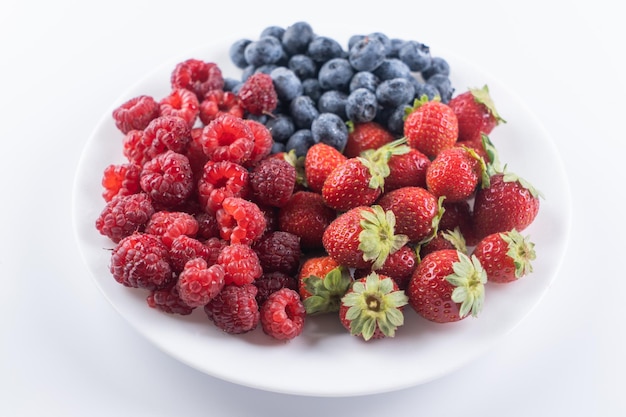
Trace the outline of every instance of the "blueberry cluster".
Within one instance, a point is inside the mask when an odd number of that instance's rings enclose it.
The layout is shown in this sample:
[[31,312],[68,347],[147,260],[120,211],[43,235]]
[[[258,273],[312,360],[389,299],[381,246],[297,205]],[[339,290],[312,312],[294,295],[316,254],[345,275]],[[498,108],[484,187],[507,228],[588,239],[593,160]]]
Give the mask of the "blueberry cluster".
[[258,119],[270,129],[275,142],[273,152],[294,150],[298,156],[303,156],[314,143],[322,142],[341,150],[345,147],[348,135],[347,120],[356,123],[374,121],[386,127],[389,131],[398,136],[403,135],[403,116],[415,99],[426,95],[431,99],[438,95],[444,104],[450,100],[454,91],[449,78],[450,69],[446,60],[432,55],[428,46],[413,40],[393,39],[380,32],[351,36],[346,49],[334,39],[316,34],[308,22],[297,22],[288,27],[270,26],[264,29],[257,40],[241,39],[230,45],[230,59],[242,72],[241,80],[226,79],[226,87],[235,92],[252,73],[263,72],[271,76],[280,102],[273,116],[262,116]]

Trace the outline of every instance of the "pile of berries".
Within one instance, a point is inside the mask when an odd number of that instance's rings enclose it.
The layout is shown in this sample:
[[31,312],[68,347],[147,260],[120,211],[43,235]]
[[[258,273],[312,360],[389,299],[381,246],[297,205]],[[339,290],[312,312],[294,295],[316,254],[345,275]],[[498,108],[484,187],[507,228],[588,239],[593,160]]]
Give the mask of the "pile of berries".
[[[486,86],[453,96],[447,62],[430,56],[429,48],[414,41],[395,41],[379,33],[353,37],[346,52],[332,39],[315,35],[308,24],[299,22],[287,28],[268,27],[257,41],[242,40],[232,45],[231,58],[245,72],[240,83],[224,77],[217,64],[192,58],[179,63],[170,74],[171,94],[158,99],[148,95],[135,96],[115,109],[112,116],[123,137],[121,150],[127,161],[107,166],[102,177],[104,208],[95,223],[97,230],[114,243],[109,268],[114,279],[122,285],[147,291],[147,305],[170,314],[187,315],[199,307],[216,327],[230,334],[247,333],[259,327],[274,339],[289,340],[301,334],[308,318],[320,314],[335,314],[350,333],[367,340],[393,336],[404,321],[404,308],[408,305],[427,320],[444,324],[480,314],[487,283],[510,283],[531,272],[535,245],[520,233],[534,221],[539,209],[539,194],[528,182],[503,168],[488,134],[504,120],[499,116]],[[364,117],[370,101],[372,95],[376,99],[371,116]]]

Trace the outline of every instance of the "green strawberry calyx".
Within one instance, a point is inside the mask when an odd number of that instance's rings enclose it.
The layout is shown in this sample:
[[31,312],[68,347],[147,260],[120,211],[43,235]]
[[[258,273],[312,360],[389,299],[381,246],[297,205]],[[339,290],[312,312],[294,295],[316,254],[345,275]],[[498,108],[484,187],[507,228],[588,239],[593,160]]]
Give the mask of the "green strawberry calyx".
[[350,290],[341,300],[342,304],[347,307],[346,319],[350,321],[350,332],[354,335],[360,335],[366,341],[371,339],[377,328],[387,337],[394,337],[396,329],[404,324],[404,316],[401,308],[408,303],[408,298],[404,291],[395,289],[393,279],[372,272],[363,280],[355,281]]
[[410,114],[425,104],[429,102],[440,102],[442,98],[438,95],[435,95],[431,100],[426,94],[422,94],[419,98],[415,98],[412,106],[405,106],[403,119],[405,120]]
[[521,186],[529,191],[533,197],[537,198],[539,197],[543,198],[543,194],[537,189],[528,181],[523,178],[512,172],[507,171],[506,166],[505,166],[502,173],[504,182],[518,182]]
[[394,214],[391,210],[385,211],[380,205],[374,205],[367,209],[362,209],[361,215],[360,225],[362,229],[358,236],[359,240],[359,244],[358,248],[363,254],[364,261],[374,261],[371,269],[376,270],[381,268],[389,255],[394,253],[407,243],[409,240],[408,236],[401,234],[395,234],[396,219]]
[[516,229],[500,234],[500,236],[508,246],[507,255],[512,259],[515,266],[515,274],[516,278],[520,278],[525,275],[529,274],[533,271],[532,263],[536,258],[536,253],[534,247],[534,243],[530,241],[529,236],[524,237]]
[[350,287],[352,280],[349,270],[343,266],[338,266],[327,273],[323,278],[318,276],[312,275],[303,279],[306,290],[312,295],[302,300],[307,314],[312,315],[338,311],[341,303],[341,299]]
[[489,172],[488,165],[485,161],[476,151],[476,150],[466,146],[462,146],[466,151],[470,157],[477,161],[481,184],[481,188],[488,188],[490,184],[490,176]]
[[462,319],[469,314],[476,317],[483,307],[485,294],[485,285],[487,282],[487,276],[486,272],[475,255],[469,256],[457,250],[458,261],[453,264],[453,273],[446,277],[445,280],[455,287],[451,297],[454,302],[461,304],[459,314]]
[[443,238],[452,244],[455,248],[463,253],[467,253],[467,247],[465,239],[462,234],[459,227],[454,228],[456,229],[450,230],[446,230],[442,232]]
[[392,156],[397,155],[402,155],[410,152],[410,147],[406,144],[407,138],[400,138],[384,145],[378,148],[365,151],[357,158],[368,170],[370,175],[370,179],[368,184],[369,188],[383,190],[385,180],[390,174],[390,169],[388,163]]
[[499,114],[497,110],[494,102],[489,92],[488,86],[485,85],[481,88],[470,88],[468,89],[477,103],[484,105],[488,112],[496,119],[496,123],[507,123]]
[[503,171],[503,169],[500,162],[498,153],[496,148],[493,144],[488,136],[483,133],[481,139],[483,148],[485,151],[489,160],[485,161],[486,167],[486,173],[490,176]]

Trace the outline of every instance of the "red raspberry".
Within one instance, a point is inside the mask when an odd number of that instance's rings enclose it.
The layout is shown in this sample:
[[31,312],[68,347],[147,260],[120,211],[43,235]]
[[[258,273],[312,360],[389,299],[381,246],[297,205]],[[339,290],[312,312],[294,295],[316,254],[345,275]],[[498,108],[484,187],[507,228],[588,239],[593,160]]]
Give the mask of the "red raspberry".
[[197,97],[194,92],[181,88],[173,89],[170,94],[162,99],[159,104],[160,110],[159,114],[162,116],[178,116],[185,120],[190,128],[194,125],[199,113],[199,102]]
[[145,147],[145,155],[149,160],[164,152],[171,150],[178,153],[185,153],[188,145],[191,140],[191,131],[185,120],[177,116],[162,116],[155,119],[145,128],[142,140]]
[[264,272],[281,272],[291,275],[295,275],[299,268],[301,255],[300,240],[296,235],[282,231],[276,231],[267,234],[254,243],[253,248],[259,258],[260,264]]
[[148,194],[154,201],[170,207],[182,204],[192,193],[193,189],[193,175],[189,161],[186,156],[172,151],[168,151],[157,156],[144,164],[140,177],[140,183],[142,190]]
[[145,233],[134,233],[120,241],[114,249],[111,256],[110,271],[116,281],[128,287],[141,288],[152,290],[165,288],[171,285],[175,278],[170,266],[168,249],[158,237]]
[[262,205],[258,205],[261,210],[262,211],[266,221],[266,227],[263,235],[267,234],[274,231],[279,230],[278,223],[278,218],[279,210],[277,207]]
[[197,183],[201,176],[204,165],[209,161],[209,159],[204,152],[200,141],[202,133],[202,127],[197,127],[190,130],[191,138],[184,154],[186,155],[190,163],[194,177],[194,183]]
[[207,92],[214,89],[222,89],[224,86],[224,79],[220,68],[214,63],[206,62],[196,59],[188,59],[177,64],[171,74],[170,80],[172,89],[186,89],[192,91],[196,96],[201,101]]
[[277,94],[270,75],[263,73],[255,73],[248,78],[243,84],[238,92],[238,96],[245,110],[254,115],[270,114],[276,109],[278,102]]
[[204,152],[210,160],[217,161],[229,161],[241,164],[247,162],[252,154],[254,146],[254,136],[248,124],[242,119],[226,113],[219,116],[204,127],[200,140]]
[[227,240],[231,243],[251,244],[262,236],[266,227],[266,222],[265,217],[259,206],[252,202],[238,197],[226,197],[222,203],[222,207],[216,213],[217,220],[220,227],[220,234],[223,239]]
[[200,203],[204,210],[210,213],[214,213],[221,208],[223,201],[226,197],[234,197],[247,198],[249,193],[249,173],[242,165],[228,161],[208,161],[203,168],[202,175],[198,183],[198,198]]
[[[170,263],[174,272],[181,272],[188,261],[197,258],[201,258],[208,262],[210,261],[211,249],[202,242],[195,238],[183,234],[173,239],[170,246]],[[208,264],[212,264],[215,262],[211,262]]]
[[290,163],[283,159],[271,158],[266,158],[254,167],[250,174],[250,183],[253,199],[261,204],[278,207],[284,206],[288,202],[292,195],[296,184],[296,170]]
[[274,338],[281,340],[290,340],[301,334],[304,327],[306,312],[303,304],[298,293],[292,289],[284,288],[271,294],[265,303],[261,306],[260,313],[260,320],[264,332]]
[[139,193],[126,196],[117,196],[107,203],[99,216],[96,220],[96,228],[102,235],[106,236],[116,243],[135,232],[143,230],[155,211],[151,201],[148,195],[144,193]]
[[234,93],[227,91],[226,92],[220,89],[217,89],[208,91],[200,103],[200,110],[199,117],[202,123],[206,125],[223,113],[227,113],[240,118],[244,118],[244,111],[239,99]]
[[203,212],[194,213],[193,215],[198,223],[199,228],[198,229],[197,238],[205,240],[214,237],[219,237],[219,227],[217,223],[217,220],[214,214],[209,213],[202,211]]
[[253,284],[246,284],[242,286],[230,285],[226,285],[219,294],[204,306],[204,310],[210,320],[219,328],[229,334],[240,334],[248,332],[256,328],[259,322],[260,316],[258,305],[255,298],[258,289]]
[[199,258],[195,258],[186,263],[183,270],[179,276],[177,285],[181,300],[191,307],[195,307],[204,306],[220,292],[224,286],[224,269],[219,265],[214,265],[208,266],[206,260]]
[[274,143],[272,135],[268,128],[260,122],[250,119],[244,119],[245,123],[249,126],[253,134],[254,140],[254,146],[251,155],[247,164],[251,166],[257,163],[270,155],[273,144]]
[[217,258],[217,263],[223,267],[225,272],[225,280],[226,284],[233,284],[239,286],[252,283],[255,279],[259,278],[263,272],[261,266],[258,256],[250,246],[242,244],[230,244],[222,249]]
[[114,110],[112,115],[117,128],[125,134],[133,130],[143,130],[152,119],[156,118],[159,114],[159,104],[155,101],[153,97],[145,95],[140,95],[127,101]]
[[147,146],[144,140],[144,134],[143,130],[131,130],[123,137],[123,155],[127,158],[130,163],[139,165],[141,166],[150,159],[147,155]]
[[146,300],[149,307],[157,309],[170,314],[188,315],[193,312],[194,308],[189,306],[181,299],[176,285],[172,285],[171,287],[157,290],[151,290]]
[[209,257],[207,261],[210,265],[218,263],[218,257],[221,252],[225,247],[229,246],[229,242],[217,237],[207,239],[204,243],[209,249]]
[[102,195],[105,201],[109,202],[113,197],[118,196],[135,194],[141,191],[139,180],[141,170],[141,166],[133,163],[125,163],[121,164],[112,164],[105,168],[101,183],[104,189]]
[[294,194],[286,205],[280,208],[278,217],[279,229],[293,234],[300,237],[301,248],[305,249],[322,248],[322,237],[324,232],[328,226],[336,217],[336,211],[325,205],[321,194],[308,191],[299,191]]
[[298,281],[296,277],[280,272],[268,272],[270,273],[265,273],[260,277],[256,279],[253,283],[258,289],[256,299],[259,306],[262,306],[269,296],[270,294],[283,288],[288,288],[294,290],[298,290]]
[[158,211],[153,214],[148,223],[145,230],[146,232],[159,237],[169,248],[175,239],[183,234],[194,238],[198,230],[198,224],[195,218],[190,214],[183,212]]

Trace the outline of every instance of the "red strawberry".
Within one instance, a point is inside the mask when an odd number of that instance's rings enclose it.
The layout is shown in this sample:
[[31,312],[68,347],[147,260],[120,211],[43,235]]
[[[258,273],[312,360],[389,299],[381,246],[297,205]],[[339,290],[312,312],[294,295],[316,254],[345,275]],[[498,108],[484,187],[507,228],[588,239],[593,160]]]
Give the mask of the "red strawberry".
[[506,283],[514,281],[532,272],[532,262],[536,257],[533,243],[528,238],[523,236],[516,230],[512,230],[504,233],[495,233],[487,236],[480,241],[476,246],[473,253],[480,261],[487,274],[489,282]]
[[495,127],[500,123],[506,122],[498,113],[489,92],[487,85],[480,89],[476,88],[471,88],[467,91],[451,99],[448,104],[452,109],[456,115],[458,120],[458,141],[472,141],[480,143],[482,134],[490,134]]
[[439,323],[454,322],[465,318],[469,314],[476,317],[482,308],[484,301],[484,285],[487,281],[487,275],[476,257],[471,258],[459,251],[452,249],[446,249],[433,252],[427,255],[418,266],[410,280],[407,292],[409,303],[417,313],[428,320]]
[[328,226],[323,236],[323,245],[328,255],[334,258],[338,263],[348,267],[359,268],[371,268],[375,270],[383,265],[390,254],[395,252],[407,243],[408,239],[406,235],[396,235],[395,230],[395,217],[392,211],[384,211],[382,207],[376,205],[372,206],[362,206],[354,208],[340,215]]
[[458,228],[468,246],[475,246],[478,240],[476,239],[473,227],[473,220],[470,205],[468,201],[452,202],[446,202],[444,199],[443,206],[444,211],[439,222],[438,227],[438,231],[452,231]]
[[371,273],[367,277],[356,280],[341,301],[341,306],[339,311],[340,319],[345,328],[353,335],[362,337],[365,341],[395,336],[395,330],[404,324],[403,308],[409,300],[403,290],[399,290],[395,282],[389,277],[375,273]]
[[373,121],[361,123],[355,123],[351,122],[348,122],[349,128],[349,133],[347,142],[343,152],[346,157],[351,158],[359,156],[364,151],[370,149],[376,149],[394,140],[394,136],[381,125]]
[[463,253],[467,253],[466,241],[458,228],[451,230],[439,230],[437,234],[434,238],[423,245],[419,249],[419,254],[420,258],[423,258],[430,253],[440,250],[447,249],[453,249],[461,251]]
[[350,287],[352,280],[349,269],[341,265],[330,256],[320,256],[309,258],[303,263],[298,275],[299,291],[303,303],[308,314],[316,314],[337,311],[339,310],[340,300]]
[[492,233],[506,232],[515,229],[521,232],[533,222],[538,212],[540,204],[539,199],[539,193],[533,186],[523,179],[512,173],[498,173],[491,176],[489,187],[479,189],[476,193],[474,204],[473,217],[474,227],[477,239],[481,239]]
[[278,215],[278,221],[279,229],[293,234],[300,237],[302,249],[322,248],[322,237],[325,230],[328,226],[336,217],[336,211],[325,205],[321,194],[308,191],[297,191],[291,198],[286,205],[280,208]]
[[456,143],[458,135],[458,123],[457,118],[452,109],[447,105],[436,99],[430,101],[424,96],[420,99],[415,101],[414,105],[406,117],[404,124],[404,134],[408,141],[409,146],[420,151],[430,158],[434,158],[441,150],[451,147]]
[[343,162],[348,158],[335,148],[323,143],[317,143],[310,147],[305,157],[304,168],[306,182],[310,190],[321,193],[324,182],[332,170]]
[[388,256],[384,264],[374,272],[388,276],[393,279],[400,289],[406,289],[408,282],[418,263],[418,261],[415,250],[410,245],[405,245],[401,248]]
[[441,151],[435,158],[430,165],[426,173],[426,181],[427,189],[437,197],[445,196],[447,202],[456,202],[465,200],[471,197],[479,184],[483,178],[488,181],[485,164],[482,158],[475,152],[469,148],[459,147],[453,147]]
[[426,187],[426,172],[431,162],[428,157],[416,149],[411,148],[407,153],[400,155],[392,155],[388,163],[390,174],[385,180],[385,191],[389,191],[408,186],[413,186]]

